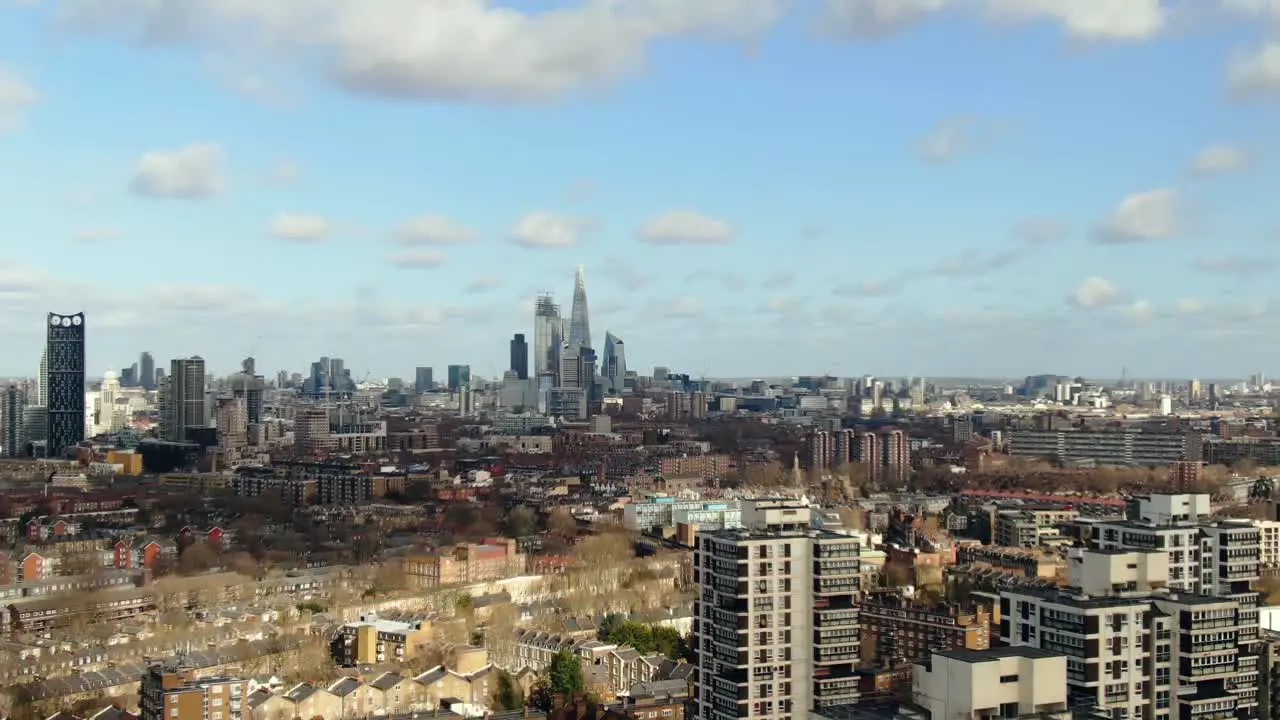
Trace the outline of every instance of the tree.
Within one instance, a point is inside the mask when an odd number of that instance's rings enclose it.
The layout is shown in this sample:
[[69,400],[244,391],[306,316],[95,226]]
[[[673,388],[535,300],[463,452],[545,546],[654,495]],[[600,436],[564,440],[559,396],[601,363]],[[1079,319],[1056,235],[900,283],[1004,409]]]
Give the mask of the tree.
[[536,516],[533,510],[526,506],[521,505],[511,510],[504,522],[504,532],[506,536],[515,538],[526,537],[535,533],[537,520]]
[[183,549],[178,560],[178,571],[185,575],[196,575],[207,571],[218,564],[217,552],[209,543],[202,541],[196,541]]
[[524,705],[523,692],[519,685],[507,671],[498,668],[497,678],[491,700],[493,709],[501,711],[511,711],[521,709]]
[[573,516],[570,511],[564,508],[556,508],[550,512],[547,518],[547,531],[551,533],[567,537],[575,537],[579,528],[576,520]]
[[552,658],[548,672],[548,687],[553,694],[561,694],[568,696],[584,691],[585,687],[580,658],[568,650],[561,650]]

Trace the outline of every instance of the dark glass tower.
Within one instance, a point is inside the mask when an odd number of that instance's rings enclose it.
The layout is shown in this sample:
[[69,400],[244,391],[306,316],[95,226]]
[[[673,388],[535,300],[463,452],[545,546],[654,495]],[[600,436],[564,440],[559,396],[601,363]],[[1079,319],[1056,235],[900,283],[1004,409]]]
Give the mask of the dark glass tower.
[[138,365],[138,373],[137,380],[140,386],[147,390],[155,390],[156,382],[155,364],[154,359],[150,352],[141,353]]
[[61,457],[67,449],[73,447],[85,439],[85,327],[84,314],[64,315],[49,313],[47,327],[47,457]]
[[510,343],[510,370],[516,373],[518,379],[524,380],[529,378],[528,366],[529,356],[529,346],[523,333],[514,334],[514,336]]

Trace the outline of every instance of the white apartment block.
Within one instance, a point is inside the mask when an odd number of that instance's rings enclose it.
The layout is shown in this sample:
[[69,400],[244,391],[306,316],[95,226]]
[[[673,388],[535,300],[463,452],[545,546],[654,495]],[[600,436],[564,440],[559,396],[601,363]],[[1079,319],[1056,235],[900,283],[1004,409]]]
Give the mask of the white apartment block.
[[1241,520],[1211,521],[1209,517],[1209,496],[1205,494],[1158,494],[1131,498],[1127,520],[1099,522],[1094,526],[1093,547],[1106,550],[1156,550],[1169,555],[1169,588],[1183,592],[1239,597],[1244,602],[1256,605],[1256,598],[1251,598],[1254,583],[1260,576],[1260,531],[1252,522]]
[[1067,656],[1025,645],[977,650],[964,649],[933,653],[929,661],[917,664],[913,669],[913,698],[915,703],[928,711],[931,720],[980,720],[1037,716],[1044,719],[1065,720],[1069,717],[1066,678]]
[[1075,710],[1092,710],[1118,720],[1216,720],[1257,717],[1257,661],[1250,649],[1257,634],[1256,607],[1234,598],[1170,591],[1166,573],[1170,565],[1168,554],[1160,550],[1111,550],[1075,551],[1069,559],[1069,590],[1017,590],[1001,593],[1002,635],[1007,644],[1029,646],[1065,654],[1069,705]]
[[1257,520],[1252,523],[1260,532],[1260,562],[1262,569],[1274,571],[1280,567],[1280,521],[1268,520]]
[[856,667],[860,648],[860,629],[856,599],[859,592],[860,546],[857,539],[811,529],[809,504],[795,500],[752,500],[743,502],[744,529],[700,533],[694,555],[694,580],[701,592],[695,604],[694,639],[699,651],[694,717],[700,720],[758,719],[763,720],[802,720],[815,711],[852,704],[859,698]]

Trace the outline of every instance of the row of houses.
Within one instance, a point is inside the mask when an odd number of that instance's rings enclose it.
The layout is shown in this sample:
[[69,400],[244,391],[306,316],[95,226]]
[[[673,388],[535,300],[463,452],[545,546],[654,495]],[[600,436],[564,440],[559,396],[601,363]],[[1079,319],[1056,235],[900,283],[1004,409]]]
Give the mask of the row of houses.
[[548,670],[554,657],[562,651],[568,651],[581,659],[586,680],[599,694],[623,694],[638,684],[664,680],[691,678],[692,665],[667,658],[658,653],[643,653],[630,646],[613,644],[572,634],[559,634],[530,630],[516,630],[514,642],[496,663],[508,671],[520,673],[529,672],[540,674]]

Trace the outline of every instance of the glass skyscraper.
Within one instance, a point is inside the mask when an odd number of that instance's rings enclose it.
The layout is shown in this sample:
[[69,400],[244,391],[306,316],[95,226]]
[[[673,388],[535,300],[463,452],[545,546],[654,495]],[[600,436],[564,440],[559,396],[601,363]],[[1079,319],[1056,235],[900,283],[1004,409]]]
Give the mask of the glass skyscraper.
[[610,332],[606,332],[604,346],[602,350],[600,369],[600,381],[604,395],[619,395],[623,392],[626,373],[625,348],[623,341]]
[[47,457],[61,457],[66,450],[85,440],[85,325],[84,314],[64,315],[48,313],[45,382],[47,386]]
[[551,373],[558,373],[560,346],[563,340],[562,331],[563,322],[560,316],[560,308],[551,296],[545,294],[538,297],[535,301],[534,334],[534,374],[539,376]]
[[588,308],[585,285],[585,270],[580,266],[577,270],[575,276],[575,284],[572,303],[568,342],[572,346],[582,348],[592,348]]

